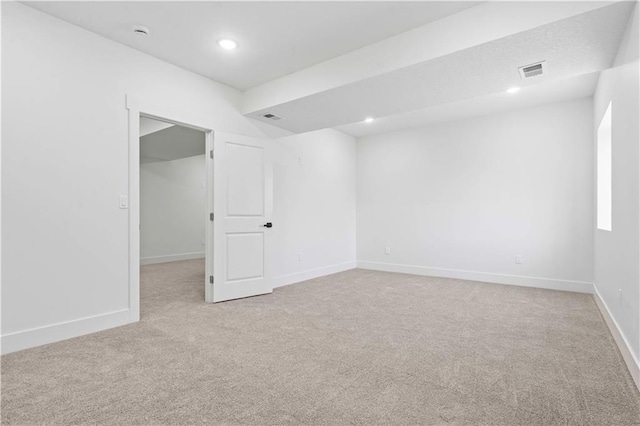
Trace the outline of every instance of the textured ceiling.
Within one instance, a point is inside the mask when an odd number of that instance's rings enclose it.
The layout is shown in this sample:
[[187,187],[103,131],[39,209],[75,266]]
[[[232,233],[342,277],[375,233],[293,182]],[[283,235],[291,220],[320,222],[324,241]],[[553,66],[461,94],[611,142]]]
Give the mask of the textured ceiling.
[[336,129],[356,137],[361,137],[381,133],[385,133],[403,129],[428,125],[442,122],[463,120],[467,118],[503,112],[515,109],[537,106],[548,103],[557,102],[591,96],[594,92],[597,83],[599,72],[565,79],[555,79],[533,86],[525,87],[515,95],[500,92],[416,110],[404,113],[381,117],[370,123],[359,122],[337,127]]
[[[25,4],[181,67],[242,90],[246,89],[455,13],[473,6],[480,2],[408,2],[394,1],[368,2],[362,1],[330,2],[212,2],[158,2],[82,1],[74,2],[40,1]],[[234,51],[223,51],[216,46],[216,40],[222,37],[231,37],[239,42],[240,48]],[[150,28],[151,35],[147,37],[132,34],[131,29],[136,23]]]
[[[526,87],[596,72],[609,67],[612,62],[634,3],[622,2],[579,15],[412,66],[277,105],[249,114],[249,116],[297,133],[360,122],[367,116],[383,117],[504,92],[508,88],[515,85]],[[522,82],[517,67],[546,60],[547,75]],[[282,118],[279,122],[261,118],[264,113],[272,113]]]

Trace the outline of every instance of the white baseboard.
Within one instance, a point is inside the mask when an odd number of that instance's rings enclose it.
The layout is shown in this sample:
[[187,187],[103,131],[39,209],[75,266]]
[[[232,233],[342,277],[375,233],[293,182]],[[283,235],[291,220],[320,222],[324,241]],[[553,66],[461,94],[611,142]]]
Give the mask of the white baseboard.
[[130,309],[117,311],[108,313],[50,325],[26,330],[7,334],[2,336],[1,341],[1,353],[5,354],[76,337],[124,325],[133,322],[130,316]]
[[594,287],[594,299],[615,341],[637,387],[640,391],[640,361],[633,353],[628,342],[618,325],[607,305],[602,298],[596,287]]
[[357,268],[356,267],[356,261],[347,262],[314,269],[292,274],[275,277],[273,281],[273,288],[275,288],[297,283],[327,275],[341,272]]
[[358,268],[390,272],[404,273],[418,275],[450,278],[520,286],[585,293],[593,294],[593,283],[587,282],[545,278],[512,275],[470,271],[438,268],[412,265],[394,264],[378,262],[357,261]]
[[167,262],[205,258],[205,252],[195,252],[193,253],[184,253],[168,255],[147,257],[141,257],[140,264],[143,265],[161,263]]

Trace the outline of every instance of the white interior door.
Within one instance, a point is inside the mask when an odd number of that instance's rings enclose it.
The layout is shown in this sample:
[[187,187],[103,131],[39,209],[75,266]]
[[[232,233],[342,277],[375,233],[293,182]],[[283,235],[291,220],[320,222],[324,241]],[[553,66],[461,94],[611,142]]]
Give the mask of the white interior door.
[[269,140],[260,139],[215,131],[213,140],[214,195],[214,270],[211,301],[217,302],[273,292],[268,259],[270,247],[272,204],[272,165],[268,152]]

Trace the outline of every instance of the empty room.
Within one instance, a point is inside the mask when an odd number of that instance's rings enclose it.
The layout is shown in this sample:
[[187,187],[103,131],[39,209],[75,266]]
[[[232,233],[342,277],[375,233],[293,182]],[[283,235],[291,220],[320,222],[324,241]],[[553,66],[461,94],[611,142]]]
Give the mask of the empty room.
[[640,7],[637,1],[280,1],[61,1],[1,1],[1,423],[11,424],[175,425],[179,424],[296,425],[318,424],[463,425],[640,425]]

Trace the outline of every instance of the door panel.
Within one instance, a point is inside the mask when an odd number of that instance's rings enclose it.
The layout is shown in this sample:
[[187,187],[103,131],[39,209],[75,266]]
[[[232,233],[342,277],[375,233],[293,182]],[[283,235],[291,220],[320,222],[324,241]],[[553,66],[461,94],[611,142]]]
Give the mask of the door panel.
[[228,188],[227,197],[228,195],[227,212],[227,216],[263,216],[265,204],[264,199],[264,149],[259,147],[240,145],[232,143],[227,143]]
[[263,233],[239,233],[233,234],[229,233],[227,236],[227,276],[228,282],[249,279],[264,278],[264,239]]
[[215,132],[214,137],[214,218],[215,275],[212,287],[212,301],[217,302],[268,293],[272,292],[272,286],[268,262],[271,229],[263,226],[271,220],[272,208],[272,182],[271,163],[268,155],[269,141],[260,139],[220,132]]

